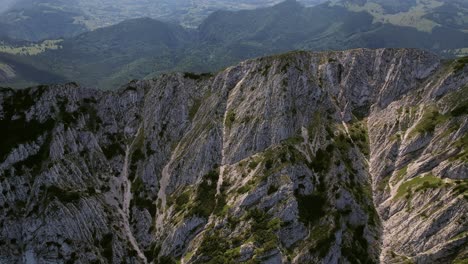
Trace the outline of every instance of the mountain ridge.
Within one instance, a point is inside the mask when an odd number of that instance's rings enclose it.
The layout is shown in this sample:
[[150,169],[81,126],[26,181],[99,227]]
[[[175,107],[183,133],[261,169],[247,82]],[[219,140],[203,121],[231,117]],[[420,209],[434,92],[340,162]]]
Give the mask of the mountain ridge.
[[26,126],[27,135],[21,134],[2,151],[0,194],[1,217],[0,235],[6,243],[0,245],[0,257],[9,262],[24,258],[90,262],[183,263],[225,263],[245,261],[265,263],[333,263],[357,261],[371,263],[413,262],[418,263],[444,263],[466,259],[466,199],[467,195],[466,136],[467,132],[466,93],[468,80],[466,59],[443,64],[435,54],[413,49],[357,49],[337,52],[297,52],[245,61],[212,76],[180,73],[165,74],[153,80],[135,81],[116,91],[85,89],[73,84],[17,90],[0,90],[1,122],[18,124],[4,134],[17,135],[13,128]]

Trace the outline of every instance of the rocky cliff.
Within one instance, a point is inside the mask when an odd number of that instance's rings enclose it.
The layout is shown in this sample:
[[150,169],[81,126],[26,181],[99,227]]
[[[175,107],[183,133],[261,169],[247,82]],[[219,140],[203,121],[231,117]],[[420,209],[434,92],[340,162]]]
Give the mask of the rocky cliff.
[[468,256],[467,242],[468,154],[467,130],[468,70],[465,59],[446,62],[427,52],[407,49],[358,50],[338,52],[298,52],[246,61],[214,75],[168,74],[153,80],[132,82],[116,91],[108,92],[79,87],[75,84],[36,87],[24,90],[1,89],[0,94],[0,263],[354,263],[437,263],[464,262]]

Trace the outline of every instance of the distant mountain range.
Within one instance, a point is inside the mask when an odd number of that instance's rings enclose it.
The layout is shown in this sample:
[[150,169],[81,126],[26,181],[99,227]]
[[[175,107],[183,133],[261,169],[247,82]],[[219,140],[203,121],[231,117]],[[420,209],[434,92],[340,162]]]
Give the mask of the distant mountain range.
[[[210,14],[218,10],[240,10],[271,6],[283,0],[199,0],[195,1],[185,0],[76,0],[2,0],[0,11],[0,31],[0,35],[22,40],[37,41],[47,39],[76,36],[80,33],[98,28],[116,24],[125,20],[146,17],[179,24],[188,27],[195,28]],[[324,2],[326,0],[300,0],[303,4],[310,6]]]
[[333,1],[311,7],[307,7],[293,0],[289,0],[274,6],[254,10],[232,11],[216,11],[205,19],[198,28],[192,29],[147,18],[130,20],[111,26],[69,37],[53,45],[18,43],[6,39],[0,47],[0,81],[3,86],[21,87],[39,83],[75,81],[85,85],[108,89],[115,88],[133,79],[150,78],[165,72],[176,71],[213,72],[246,59],[294,50],[339,50],[363,47],[368,48],[395,47],[422,48],[448,57],[466,55],[468,51],[468,9],[466,1],[384,1],[380,0],[364,1]]

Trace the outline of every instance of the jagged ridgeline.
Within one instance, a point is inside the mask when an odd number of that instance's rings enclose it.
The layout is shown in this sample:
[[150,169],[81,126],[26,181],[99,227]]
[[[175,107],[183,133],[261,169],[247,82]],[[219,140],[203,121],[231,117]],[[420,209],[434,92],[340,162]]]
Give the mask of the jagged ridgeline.
[[356,50],[341,52],[298,52],[246,61],[213,75],[177,74],[163,75],[153,80],[132,82],[118,91],[102,91],[83,88],[73,84],[37,87],[21,90],[1,89],[0,94],[0,263],[15,263],[251,263],[466,263],[467,249],[468,74],[467,59],[444,62],[429,52],[406,49]]

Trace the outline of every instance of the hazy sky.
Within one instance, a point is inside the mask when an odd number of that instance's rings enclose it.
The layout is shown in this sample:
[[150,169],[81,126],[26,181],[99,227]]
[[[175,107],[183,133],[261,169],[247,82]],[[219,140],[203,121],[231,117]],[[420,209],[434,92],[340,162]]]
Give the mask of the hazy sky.
[[0,12],[2,12],[6,10],[11,4],[19,0],[0,0]]

